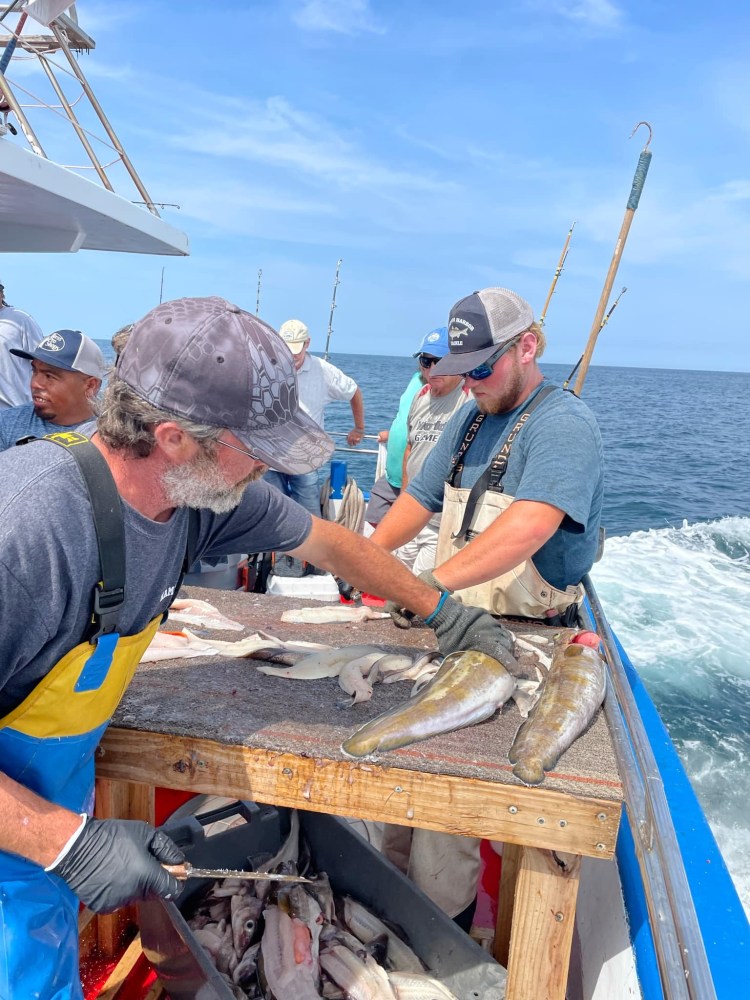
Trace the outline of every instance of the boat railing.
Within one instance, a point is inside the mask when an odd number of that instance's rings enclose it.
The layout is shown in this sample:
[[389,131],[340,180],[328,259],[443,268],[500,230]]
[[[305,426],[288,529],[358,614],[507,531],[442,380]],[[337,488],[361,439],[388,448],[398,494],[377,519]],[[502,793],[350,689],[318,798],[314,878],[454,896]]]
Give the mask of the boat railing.
[[[374,449],[370,448],[353,447],[336,444],[336,452],[346,452],[363,455],[364,454],[378,455],[381,453],[379,448]],[[347,438],[347,434],[342,432],[329,431],[329,436],[333,438]],[[368,435],[364,434],[362,440],[370,440],[378,442],[378,437],[375,435]]]
[[[69,123],[87,155],[90,165],[76,165],[77,170],[94,170],[103,186],[110,191],[115,191],[106,169],[121,163],[125,168],[142,199],[139,203],[145,205],[153,215],[159,217],[159,213],[96,97],[75,56],[75,52],[93,50],[95,41],[82,30],[73,18],[62,12],[47,25],[51,34],[26,32],[26,13],[9,10],[7,5],[0,5],[0,15],[12,14],[18,19],[13,29],[5,19],[0,25],[0,136],[9,130],[15,133],[15,128],[8,125],[8,117],[11,113],[16,119],[32,152],[48,160],[46,152],[31,123],[27,110],[46,111]],[[9,78],[7,74],[14,58],[37,59],[54,94],[52,103]],[[85,95],[107,137],[105,138],[88,129],[79,119],[78,104]],[[58,78],[61,74],[72,77],[79,91],[74,98],[68,98]],[[101,144],[115,155],[111,162],[102,164],[94,149],[92,140]],[[57,64],[50,56],[59,51],[64,57],[68,65]],[[21,101],[16,93],[25,95]]]
[[608,666],[608,689],[604,705],[623,784],[625,802],[644,888],[658,968],[665,1000],[715,1000],[716,994],[695,908],[670,812],[662,779],[615,641],[590,577],[586,576],[584,583],[596,631],[601,638]]

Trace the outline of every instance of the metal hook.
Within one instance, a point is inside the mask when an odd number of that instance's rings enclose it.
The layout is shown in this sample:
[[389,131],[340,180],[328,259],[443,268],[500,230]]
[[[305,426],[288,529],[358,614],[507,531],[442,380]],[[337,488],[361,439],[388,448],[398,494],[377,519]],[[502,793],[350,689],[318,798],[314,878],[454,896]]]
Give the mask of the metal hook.
[[648,122],[644,121],[639,121],[636,125],[630,135],[629,138],[633,137],[641,125],[645,126],[649,132],[649,137],[644,147],[644,151],[648,149],[653,136],[652,128]]

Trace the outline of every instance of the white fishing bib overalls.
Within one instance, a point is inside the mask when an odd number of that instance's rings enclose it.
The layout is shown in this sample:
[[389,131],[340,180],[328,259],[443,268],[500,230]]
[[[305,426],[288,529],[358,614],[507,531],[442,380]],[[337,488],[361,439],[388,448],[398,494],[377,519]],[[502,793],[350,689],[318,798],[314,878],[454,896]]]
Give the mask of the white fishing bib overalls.
[[[460,488],[465,456],[484,418],[484,414],[478,414],[469,427],[454,459],[445,484],[442,516],[437,546],[436,568],[440,566],[486,530],[516,499],[504,491],[502,481],[514,441],[540,402],[558,387],[546,384],[530,400],[490,464],[471,489]],[[455,591],[452,596],[464,604],[482,608],[493,614],[542,618],[550,611],[561,614],[572,604],[580,604],[584,595],[582,586],[570,586],[563,590],[553,587],[541,575],[529,558],[507,572],[485,582]]]

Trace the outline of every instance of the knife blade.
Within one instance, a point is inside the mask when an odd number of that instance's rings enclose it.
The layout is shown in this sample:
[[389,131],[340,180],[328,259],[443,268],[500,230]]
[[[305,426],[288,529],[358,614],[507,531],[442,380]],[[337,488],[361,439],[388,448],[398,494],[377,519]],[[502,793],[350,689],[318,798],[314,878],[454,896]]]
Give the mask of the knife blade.
[[181,881],[190,878],[214,878],[218,879],[233,878],[274,881],[292,883],[309,883],[311,880],[301,876],[279,874],[256,871],[249,871],[226,869],[213,869],[196,867],[186,861],[185,863],[176,865],[163,865],[164,869]]

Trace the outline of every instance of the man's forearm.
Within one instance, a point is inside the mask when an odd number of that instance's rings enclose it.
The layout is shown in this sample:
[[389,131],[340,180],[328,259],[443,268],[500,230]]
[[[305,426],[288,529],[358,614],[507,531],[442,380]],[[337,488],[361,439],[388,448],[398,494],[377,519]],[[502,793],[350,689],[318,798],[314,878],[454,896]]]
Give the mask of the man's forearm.
[[361,590],[396,602],[423,618],[428,617],[436,608],[440,595],[432,588],[416,577],[388,552],[368,539],[334,523],[314,518],[311,533],[302,545],[289,554],[304,559],[335,574]]
[[350,401],[353,419],[354,428],[364,433],[365,427],[365,421],[363,395],[361,391],[358,387]]
[[43,799],[0,771],[0,849],[22,856],[43,867],[51,864],[80,825],[79,815]]
[[534,555],[558,528],[564,516],[564,512],[554,506],[539,502],[517,500],[513,502],[493,523],[448,560],[436,566],[434,572],[437,579],[451,591],[483,583],[509,571]]
[[385,549],[392,551],[414,538],[433,516],[433,512],[429,511],[408,493],[402,492],[376,528],[370,540]]

